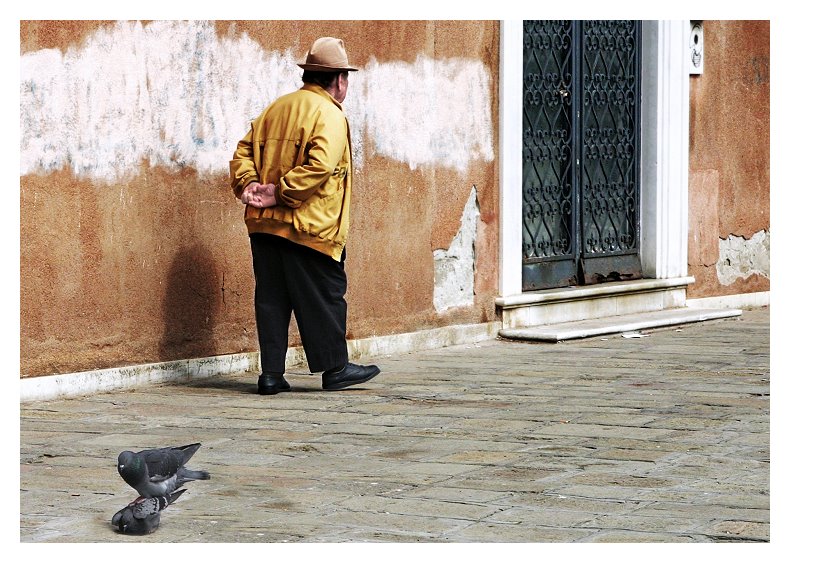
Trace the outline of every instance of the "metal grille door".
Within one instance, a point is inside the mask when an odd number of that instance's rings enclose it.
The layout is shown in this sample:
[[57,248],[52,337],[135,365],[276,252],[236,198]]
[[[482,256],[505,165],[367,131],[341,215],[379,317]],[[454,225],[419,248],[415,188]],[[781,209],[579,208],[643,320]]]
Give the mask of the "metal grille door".
[[639,256],[639,197],[640,21],[525,21],[524,26],[523,64],[523,289],[531,290],[642,277]]

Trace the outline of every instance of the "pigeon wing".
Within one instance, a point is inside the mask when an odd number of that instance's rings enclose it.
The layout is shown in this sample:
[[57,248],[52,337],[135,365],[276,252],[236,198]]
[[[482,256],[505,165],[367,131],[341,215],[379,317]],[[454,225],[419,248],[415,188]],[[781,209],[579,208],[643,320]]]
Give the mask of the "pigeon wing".
[[172,478],[183,464],[182,456],[179,450],[172,448],[161,448],[163,449],[147,450],[140,453],[143,457],[148,469],[149,480],[153,482],[160,482]]
[[153,482],[157,482],[165,480],[175,475],[179,468],[183,467],[201,446],[200,442],[178,447],[171,447],[145,450],[139,453],[144,459],[148,468],[148,472],[150,477]]
[[176,500],[187,489],[181,489],[171,494],[167,494],[157,497],[146,498],[142,501],[132,506],[132,514],[137,519],[144,519],[152,515],[159,513]]
[[134,518],[141,520],[153,514],[160,512],[162,509],[162,497],[149,497],[151,498],[146,498],[141,502],[131,506],[131,511]]

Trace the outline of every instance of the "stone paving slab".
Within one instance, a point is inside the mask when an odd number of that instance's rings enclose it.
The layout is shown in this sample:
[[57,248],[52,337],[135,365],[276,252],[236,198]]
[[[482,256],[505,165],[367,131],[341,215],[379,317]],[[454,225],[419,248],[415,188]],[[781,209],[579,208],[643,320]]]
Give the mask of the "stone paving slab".
[[[20,405],[20,542],[209,543],[457,542],[670,543],[768,542],[770,538],[770,432],[769,309],[745,310],[740,317],[652,330],[641,340],[614,336],[557,343],[491,341],[377,359],[383,374],[360,387],[332,393],[319,390],[320,379],[295,366],[287,375],[294,391],[269,397],[255,395],[255,372]],[[159,530],[147,537],[122,536],[111,529],[110,517],[136,496],[115,471],[119,451],[198,442],[204,444],[189,465],[212,473],[211,480],[187,484],[187,492],[163,513]]]

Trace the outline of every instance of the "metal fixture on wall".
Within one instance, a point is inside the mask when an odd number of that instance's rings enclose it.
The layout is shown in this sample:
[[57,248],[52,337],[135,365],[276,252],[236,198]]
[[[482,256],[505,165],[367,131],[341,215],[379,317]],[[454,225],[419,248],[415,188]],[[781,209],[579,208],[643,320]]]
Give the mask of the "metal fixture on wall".
[[704,61],[703,30],[703,24],[702,20],[690,20],[691,28],[689,36],[689,64],[690,74],[702,74]]

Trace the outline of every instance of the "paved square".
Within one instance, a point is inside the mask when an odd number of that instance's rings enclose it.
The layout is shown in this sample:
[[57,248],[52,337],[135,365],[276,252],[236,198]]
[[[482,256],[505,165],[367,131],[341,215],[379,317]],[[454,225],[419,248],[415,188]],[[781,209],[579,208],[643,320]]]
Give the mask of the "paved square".
[[[770,317],[768,308],[745,311],[742,317],[647,331],[647,338],[598,337],[586,340],[536,344],[498,340],[372,360],[382,367],[382,374],[367,384],[341,392],[321,392],[319,378],[298,367],[287,374],[294,391],[266,397],[256,395],[256,374],[250,373],[67,399],[21,404],[20,540],[24,542],[673,542],[769,541]],[[117,455],[122,450],[196,443],[204,444],[188,466],[211,472],[211,480],[187,484],[187,492],[162,514],[160,529],[147,537],[121,536],[110,527],[110,517],[136,496],[115,471]]]

